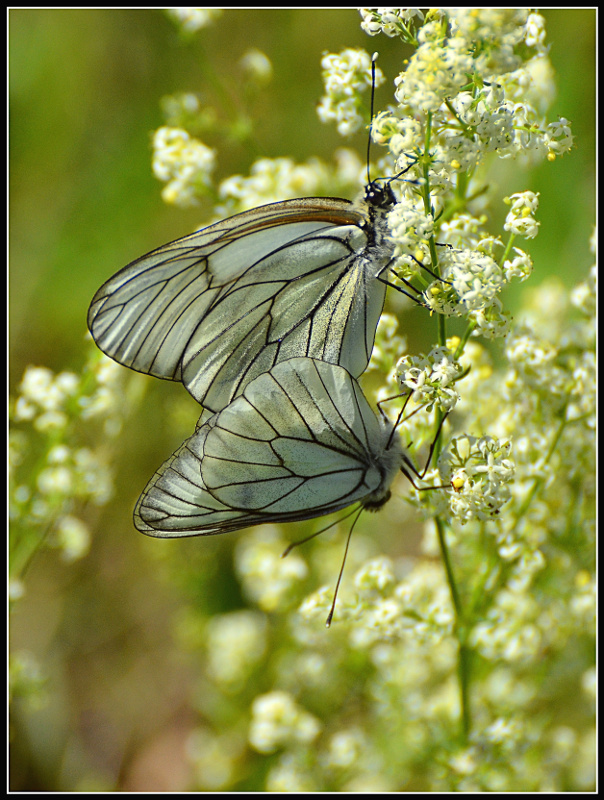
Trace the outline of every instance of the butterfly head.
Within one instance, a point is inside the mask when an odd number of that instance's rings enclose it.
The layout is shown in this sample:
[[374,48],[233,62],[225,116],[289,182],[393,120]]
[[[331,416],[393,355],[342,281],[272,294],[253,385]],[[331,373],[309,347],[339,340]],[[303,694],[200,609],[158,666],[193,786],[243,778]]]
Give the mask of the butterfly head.
[[372,512],[377,512],[386,504],[391,497],[391,492],[390,488],[385,491],[378,489],[366,498],[363,502],[363,509]]
[[371,181],[365,188],[365,200],[371,207],[376,208],[387,209],[396,204],[396,198],[389,183],[380,183],[377,181]]

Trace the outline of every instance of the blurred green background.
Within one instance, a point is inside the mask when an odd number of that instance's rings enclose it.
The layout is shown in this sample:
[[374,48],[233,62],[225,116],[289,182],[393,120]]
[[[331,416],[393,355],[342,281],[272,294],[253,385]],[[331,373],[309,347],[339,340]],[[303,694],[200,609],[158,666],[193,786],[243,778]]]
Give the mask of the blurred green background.
[[[316,155],[329,161],[336,147],[354,146],[363,159],[366,133],[345,141],[316,118],[315,106],[322,93],[320,62],[322,52],[357,46],[380,51],[380,66],[390,81],[378,90],[377,108],[387,104],[392,80],[401,69],[401,46],[385,37],[370,38],[361,31],[355,10],[227,10],[221,19],[188,40],[160,10],[14,10],[9,11],[10,163],[10,384],[13,393],[28,363],[79,372],[84,360],[87,305],[104,280],[132,259],[203,224],[210,208],[180,209],[165,206],[150,167],[150,133],[162,123],[159,101],[165,94],[195,90],[225,115],[237,107],[238,61],[250,46],[266,52],[274,67],[274,80],[252,101],[253,138],[245,145],[208,138],[206,143],[219,149],[216,181],[234,173],[247,174],[254,158],[288,156],[299,162]],[[131,511],[138,494],[154,470],[179,442],[165,420],[181,413],[191,429],[198,408],[180,386],[148,379],[149,386],[137,419],[124,432],[114,501],[95,517],[96,530],[89,557],[67,568],[53,551],[40,552],[26,575],[27,596],[18,604],[12,619],[13,647],[34,653],[48,677],[49,702],[38,711],[17,707],[13,732],[12,787],[18,790],[70,790],[83,785],[141,790],[180,789],[187,784],[181,744],[195,717],[189,697],[195,661],[179,651],[171,638],[172,614],[178,610],[181,587],[163,579],[151,551],[166,547],[214,576],[209,612],[241,605],[230,571],[231,536],[181,542],[157,542],[138,535],[131,524]],[[593,259],[587,247],[594,220],[595,146],[595,12],[591,10],[546,10],[547,37],[558,82],[559,95],[547,118],[570,118],[577,145],[570,154],[527,175],[510,170],[512,180],[500,194],[528,189],[541,192],[538,218],[544,221],[538,238],[527,247],[535,261],[535,283],[556,274],[570,287],[583,277]],[[131,767],[156,742],[159,766],[166,765],[159,784],[150,785]],[[433,331],[414,328],[410,349],[429,345]]]

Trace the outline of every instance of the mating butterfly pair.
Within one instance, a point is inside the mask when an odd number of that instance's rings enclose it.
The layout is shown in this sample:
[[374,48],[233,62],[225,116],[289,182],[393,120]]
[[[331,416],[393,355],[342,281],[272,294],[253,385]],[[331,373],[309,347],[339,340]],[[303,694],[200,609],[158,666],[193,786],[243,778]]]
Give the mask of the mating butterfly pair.
[[379,507],[389,496],[389,486],[398,470],[415,472],[385,416],[376,417],[355,380],[367,367],[385,297],[386,283],[382,276],[392,262],[393,245],[389,240],[386,215],[396,201],[389,184],[369,183],[359,203],[335,198],[306,198],[270,204],[234,216],[155,250],[120,271],[99,289],[90,306],[87,325],[101,350],[118,362],[141,372],[181,382],[204,408],[203,424],[155,474],[140,497],[134,514],[137,529],[152,536],[172,537],[221,533],[265,522],[299,520],[328,514],[358,501],[365,507]]

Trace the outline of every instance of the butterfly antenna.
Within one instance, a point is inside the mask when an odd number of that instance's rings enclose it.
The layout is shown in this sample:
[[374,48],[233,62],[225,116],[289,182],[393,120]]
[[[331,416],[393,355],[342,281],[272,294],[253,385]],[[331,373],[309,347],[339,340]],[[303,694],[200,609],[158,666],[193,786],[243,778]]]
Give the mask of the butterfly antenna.
[[[412,394],[412,392],[407,392],[401,409],[397,416],[396,422],[394,424],[385,448],[387,450],[390,448],[397,429],[403,419],[404,414]],[[380,404],[391,400],[398,399],[404,395],[400,394],[382,400],[378,402],[378,409],[383,416],[387,417]],[[411,415],[410,413],[409,418],[418,411],[420,407],[418,407]]]
[[410,482],[415,489],[419,491],[425,491],[435,489],[447,489],[452,487],[445,485],[441,485],[425,487],[418,487],[413,480],[413,475],[419,479],[423,480],[427,472],[431,462],[434,451],[444,423],[450,412],[444,414],[439,423],[438,428],[431,444],[425,467],[421,472],[417,470],[410,460],[407,458],[405,466],[401,466],[400,470]]
[[375,76],[376,68],[375,63],[378,57],[378,53],[376,52],[372,55],[371,78],[371,90],[370,113],[370,122],[367,149],[367,157],[366,161],[367,173],[367,183],[371,183],[370,176],[370,158],[371,138],[373,122],[374,112],[375,86]]
[[354,509],[342,517],[329,524],[318,531],[302,539],[292,542],[284,551],[280,557],[285,558],[290,553],[293,548],[309,541],[324,532],[335,526],[349,517],[357,511],[356,507]]
[[357,511],[357,515],[352,524],[347,539],[343,559],[335,589],[331,608],[326,621],[326,627],[330,628],[333,617],[339,588],[343,574],[344,569],[352,533],[363,509],[362,507]]

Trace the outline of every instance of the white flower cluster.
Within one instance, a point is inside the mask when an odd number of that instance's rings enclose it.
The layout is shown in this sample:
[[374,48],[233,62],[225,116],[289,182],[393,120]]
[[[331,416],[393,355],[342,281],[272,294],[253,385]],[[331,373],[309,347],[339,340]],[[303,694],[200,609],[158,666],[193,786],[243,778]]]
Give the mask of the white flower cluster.
[[77,496],[88,498],[97,505],[104,505],[110,499],[112,492],[110,476],[106,465],[99,461],[98,457],[86,447],[73,450],[64,445],[58,445],[51,448],[47,456],[47,465],[38,473],[37,484],[39,494],[35,507],[35,514],[44,517],[46,513],[46,503],[55,504],[58,498]]
[[56,546],[60,549],[63,559],[69,562],[77,560],[87,554],[90,544],[90,532],[89,528],[83,521],[78,518],[68,514],[61,517],[57,522],[55,533]]
[[[507,100],[500,86],[491,86],[486,89],[478,101],[471,92],[462,91],[450,102],[458,120],[462,123],[461,127],[453,126],[445,135],[446,146],[455,159],[460,162],[463,168],[475,168],[482,154],[497,151],[501,156],[515,139],[515,114],[524,110],[519,104],[517,108]],[[470,128],[475,135],[470,138],[466,135]]]
[[[434,219],[432,213],[426,213],[421,200],[411,197],[405,197],[388,213],[388,221],[392,238],[395,243],[394,257],[403,259],[399,266],[409,262],[404,257],[410,254],[416,264],[430,258],[428,246],[428,241],[435,233]],[[417,272],[417,268],[412,261],[411,266],[413,275]]]
[[274,159],[262,158],[252,164],[249,176],[235,175],[223,181],[219,187],[219,198],[225,203],[217,209],[219,213],[228,211],[236,204],[236,208],[244,210],[262,203],[276,202],[286,198],[314,194],[325,176],[324,168],[317,160],[301,165],[288,158],[280,158]]
[[262,753],[273,753],[282,747],[293,743],[300,744],[308,744],[316,738],[322,728],[318,719],[300,707],[291,695],[283,691],[274,691],[267,694],[256,697],[252,705],[252,719],[249,730],[249,742],[258,751]]
[[420,21],[424,19],[424,14],[418,9],[388,8],[379,8],[375,9],[361,8],[359,11],[362,18],[361,27],[367,34],[373,36],[383,33],[389,37],[401,36],[405,40],[410,33],[409,24],[416,16]]
[[489,436],[477,437],[466,435],[453,439],[439,460],[439,470],[442,477],[453,486],[454,490],[450,498],[451,510],[454,516],[463,524],[472,519],[487,520],[498,514],[502,506],[510,497],[509,483],[514,479],[514,464],[510,457],[512,448],[511,441],[498,441]]
[[[553,77],[544,43],[545,29],[542,17],[525,9],[481,9],[449,8],[430,12],[417,33],[417,47],[406,68],[395,80],[398,108],[378,116],[374,124],[374,140],[380,143],[387,143],[400,171],[408,165],[409,154],[424,150],[423,129],[419,122],[431,114],[431,188],[445,181],[454,187],[458,171],[474,170],[488,152],[495,152],[500,157],[554,158],[567,152],[573,144],[569,121],[564,119],[549,123],[542,118],[553,95]],[[392,36],[395,30],[406,38],[416,23],[409,12],[402,24],[398,9],[362,9],[363,26],[371,36],[383,31]],[[534,55],[526,58],[522,48],[534,50]],[[480,81],[470,88],[473,75],[480,76]],[[420,172],[409,177],[423,178]]]
[[527,593],[503,591],[499,594],[496,603],[489,612],[487,619],[477,624],[472,635],[472,643],[483,656],[490,660],[498,659],[509,662],[524,661],[532,662],[542,646],[542,632],[538,623],[539,603]]
[[[73,561],[84,556],[89,549],[90,533],[87,524],[75,514],[79,504],[92,503],[97,506],[106,505],[113,493],[112,476],[108,466],[105,441],[96,451],[82,443],[78,424],[88,425],[95,420],[101,422],[105,440],[116,436],[120,432],[124,403],[121,369],[106,357],[95,352],[81,376],[67,372],[56,374],[46,367],[27,367],[19,388],[19,394],[12,404],[9,461],[11,527],[28,540],[28,546],[37,547],[39,531],[50,531],[49,544],[59,549],[65,561]],[[35,433],[33,437],[29,425]]]
[[206,631],[206,644],[208,656],[208,674],[219,684],[226,686],[230,690],[242,685],[265,654],[267,643],[267,619],[262,613],[248,610],[242,610],[214,617],[209,621]]
[[252,82],[258,86],[265,86],[272,80],[273,74],[273,66],[270,60],[266,54],[257,48],[252,47],[248,49],[240,59],[239,64],[245,74]]
[[510,386],[520,380],[524,386],[530,387],[532,391],[549,395],[549,407],[556,406],[559,410],[567,401],[568,392],[571,385],[571,377],[559,360],[559,352],[556,346],[525,326],[518,326],[507,340],[505,353],[510,367],[514,374],[509,379]]
[[32,423],[35,429],[41,432],[47,432],[64,429],[70,422],[70,413],[77,411],[85,420],[112,414],[118,407],[119,385],[122,377],[119,365],[102,355],[95,355],[95,360],[87,368],[94,373],[94,391],[84,390],[82,376],[68,372],[62,372],[56,375],[48,368],[31,366],[26,369],[19,387],[19,395],[15,401],[14,420],[18,422],[27,421]]
[[[484,219],[477,219],[466,213],[454,217],[441,225],[437,235],[434,217],[439,204],[437,197],[432,212],[426,213],[423,201],[413,196],[408,188],[403,188],[401,200],[388,215],[392,239],[395,243],[394,256],[397,260],[393,269],[395,279],[406,281],[425,277],[434,257],[432,248],[435,235],[450,247],[439,248],[437,254],[440,278],[428,285],[423,292],[424,303],[431,309],[447,316],[464,316],[475,326],[474,334],[492,338],[504,336],[509,330],[509,319],[504,310],[499,296],[506,284],[515,279],[524,280],[532,273],[532,262],[527,254],[509,243],[507,250],[500,239],[484,232]],[[532,237],[537,233],[538,225],[533,216],[537,203],[536,195],[530,192],[516,193],[509,202],[514,205],[505,227],[512,233]]]
[[277,530],[268,526],[264,526],[251,532],[248,537],[241,539],[236,549],[236,569],[243,583],[245,593],[265,611],[271,611],[284,608],[297,586],[308,575],[308,567],[299,553],[293,552],[285,558],[280,557],[288,544],[280,536]]
[[419,46],[410,60],[407,69],[395,79],[395,97],[398,103],[411,114],[419,112],[423,115],[429,112],[436,112],[445,98],[457,94],[467,82],[467,75],[473,71],[475,65],[467,43],[464,39],[454,37],[448,40],[446,46],[443,38],[441,22],[433,21],[425,24],[418,33]]
[[443,280],[451,284],[456,293],[460,303],[470,312],[481,310],[491,305],[493,300],[500,291],[504,282],[503,270],[491,256],[475,250],[462,250],[458,251],[451,249],[444,252],[441,261],[443,272]]
[[396,368],[399,385],[403,389],[411,392],[411,400],[417,405],[425,406],[430,412],[435,405],[445,412],[452,411],[459,399],[459,395],[455,387],[455,381],[459,379],[463,371],[461,365],[455,359],[452,352],[447,347],[436,347],[426,355],[418,356],[405,355],[399,362]]
[[535,220],[534,216],[538,208],[538,194],[528,191],[520,193],[516,193],[506,200],[511,207],[504,225],[504,229],[516,235],[520,235],[530,239],[536,237],[538,230],[539,222]]
[[597,272],[595,264],[591,269],[587,280],[578,284],[573,290],[571,297],[571,302],[587,316],[595,316],[595,307],[597,295],[596,292]]
[[326,186],[337,186],[343,192],[354,190],[359,186],[359,177],[363,172],[363,166],[357,154],[348,149],[342,148],[335,153],[335,167],[329,166],[317,158],[311,158],[306,163],[298,164],[289,158],[262,158],[252,164],[249,176],[235,175],[223,180],[218,187],[218,195],[221,201],[216,208],[216,216],[223,217],[264,204],[301,196],[312,196],[322,194]]
[[524,276],[519,263],[511,264],[507,273],[491,256],[477,248],[460,250],[450,249],[443,250],[440,260],[442,278],[432,283],[424,293],[426,305],[442,314],[467,317],[474,325],[474,334],[490,338],[502,337],[509,332],[509,319],[498,296],[505,284],[507,276],[514,277],[517,272]]
[[49,368],[31,366],[26,369],[19,388],[20,393],[15,406],[15,421],[33,421],[36,428],[41,431],[64,427],[68,421],[68,416],[64,409],[70,398],[75,396],[79,390],[80,384],[79,377],[73,373],[63,372],[55,376]]
[[215,166],[215,151],[191,136],[183,129],[163,126],[156,131],[153,138],[153,160],[152,164],[154,175],[166,184],[162,191],[162,197],[166,203],[185,207],[197,204],[197,195],[211,187],[211,175]]
[[217,8],[197,8],[183,7],[181,8],[171,8],[165,9],[167,15],[176,23],[180,26],[183,32],[188,33],[193,33],[212,24],[216,20],[223,14],[223,9]]
[[[450,653],[446,645],[455,624],[450,594],[441,569],[432,564],[416,564],[403,580],[395,581],[392,574],[392,565],[383,559],[373,560],[374,570],[381,564],[385,565],[387,582],[377,587],[369,588],[362,585],[354,578],[359,591],[356,607],[349,613],[350,625],[349,639],[352,647],[362,649],[389,642],[400,642],[404,648],[429,644],[444,648],[443,659],[448,660]],[[362,574],[366,567],[356,575]]]
[[489,62],[495,59],[499,69],[503,70],[519,63],[520,58],[515,50],[524,43],[542,52],[544,48],[545,26],[544,20],[539,14],[530,13],[530,9],[520,8],[471,8],[446,8],[442,10],[448,15],[454,35],[463,37],[468,41],[473,39],[484,45],[484,51],[478,53],[479,64],[482,70],[486,69]]
[[[348,136],[360,129],[365,121],[361,111],[360,93],[372,86],[372,59],[365,50],[348,48],[337,54],[326,54],[321,61],[325,91],[317,108],[318,116],[322,122],[336,121],[339,134]],[[379,86],[386,80],[380,69],[375,67],[375,85]]]
[[[440,566],[429,562],[417,563],[402,579],[396,576],[395,563],[384,555],[369,560],[358,569],[353,579],[354,593],[348,593],[339,600],[337,620],[346,620],[345,631],[351,647],[362,650],[381,643],[402,641],[406,647],[412,641],[422,646],[426,643],[442,645],[451,634],[454,622],[450,593]],[[319,644],[316,633],[317,618],[324,618],[332,599],[330,590],[326,589],[312,594],[299,606],[300,626],[296,628],[296,635],[300,642]],[[323,663],[323,674],[328,673],[329,665]]]

